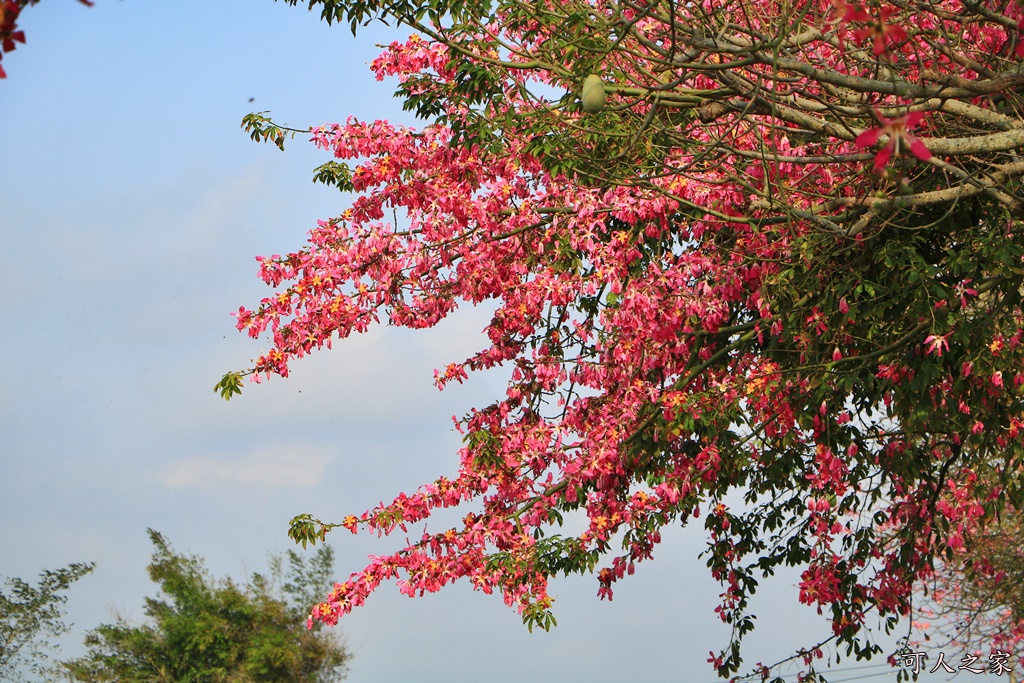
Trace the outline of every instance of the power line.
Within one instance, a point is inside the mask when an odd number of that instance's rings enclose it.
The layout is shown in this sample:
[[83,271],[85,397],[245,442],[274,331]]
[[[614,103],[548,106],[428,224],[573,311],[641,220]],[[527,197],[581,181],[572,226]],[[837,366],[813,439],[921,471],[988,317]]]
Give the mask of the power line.
[[[900,669],[894,668],[887,663],[879,663],[875,664],[864,664],[856,666],[826,669],[831,674],[839,673],[860,672],[872,669],[884,668],[886,670],[875,673],[869,673],[862,675],[839,679],[829,679],[829,683],[845,683],[851,681],[863,680],[880,676],[892,676],[897,674]],[[759,679],[759,675],[752,674],[736,680],[741,681],[755,681]],[[786,679],[791,677],[795,679],[800,673],[791,673],[789,674],[779,674],[776,678]]]

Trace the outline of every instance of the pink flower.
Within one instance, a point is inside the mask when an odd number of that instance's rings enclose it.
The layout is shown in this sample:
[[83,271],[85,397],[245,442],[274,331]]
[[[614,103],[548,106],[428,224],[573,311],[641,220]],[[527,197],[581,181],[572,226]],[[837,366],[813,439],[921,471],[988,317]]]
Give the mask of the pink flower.
[[870,20],[870,16],[862,6],[848,3],[844,0],[831,0],[835,10],[834,17],[824,23],[829,24],[838,24],[838,29],[837,36],[839,43],[840,52],[844,52],[844,43],[843,38],[847,25],[852,21],[865,21]]
[[949,346],[947,338],[949,334],[940,336],[938,335],[931,335],[925,339],[926,351],[926,355],[934,353],[936,355],[941,357],[944,349],[948,350]]
[[866,130],[855,139],[855,146],[859,148],[868,148],[874,146],[883,134],[889,136],[889,142],[883,149],[876,154],[874,161],[874,172],[880,172],[894,154],[898,155],[901,140],[905,141],[913,155],[924,162],[933,156],[923,142],[909,133],[908,129],[916,127],[924,118],[924,114],[920,112],[910,112],[900,118],[893,120],[886,119],[876,112],[876,116],[883,123],[882,127]]
[[868,25],[855,31],[854,35],[859,45],[863,44],[866,38],[871,38],[873,45],[873,53],[875,57],[879,57],[886,52],[887,37],[892,42],[902,42],[908,39],[907,31],[901,26],[888,23],[888,19],[898,11],[894,8],[887,6],[879,9],[878,17],[873,17],[861,8],[859,12],[853,13],[852,20],[870,22]]
[[977,296],[977,290],[965,286],[973,280],[969,279],[965,279],[956,289],[956,295],[959,296],[961,307],[967,307],[966,296]]
[[852,20],[865,20],[869,17],[863,7],[847,3],[846,0],[831,0],[835,10],[834,17],[837,17],[824,22],[827,24],[839,24],[842,28]]
[[814,324],[814,329],[818,336],[829,329],[823,318],[824,317],[818,306],[814,306],[810,315],[805,317],[805,322],[809,324]]

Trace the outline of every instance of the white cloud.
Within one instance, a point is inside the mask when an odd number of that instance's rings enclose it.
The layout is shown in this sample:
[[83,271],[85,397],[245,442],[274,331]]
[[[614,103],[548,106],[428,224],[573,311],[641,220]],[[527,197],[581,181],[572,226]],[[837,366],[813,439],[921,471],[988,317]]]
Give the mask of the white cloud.
[[322,480],[325,469],[331,458],[320,449],[291,446],[283,447],[263,447],[240,456],[230,457],[213,454],[199,454],[181,458],[166,468],[158,477],[169,488],[204,488],[233,484],[258,485],[276,488],[310,488],[319,484]]

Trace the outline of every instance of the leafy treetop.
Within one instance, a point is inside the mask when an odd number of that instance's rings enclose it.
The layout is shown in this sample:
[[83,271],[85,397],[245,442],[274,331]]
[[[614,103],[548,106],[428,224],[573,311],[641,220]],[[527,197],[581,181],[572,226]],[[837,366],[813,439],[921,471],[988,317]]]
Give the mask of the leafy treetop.
[[54,647],[53,638],[67,632],[69,628],[62,620],[61,609],[67,598],[63,593],[76,581],[94,569],[94,563],[74,563],[55,571],[46,570],[41,573],[38,585],[34,586],[18,578],[10,578],[5,581],[10,593],[0,592],[0,679],[7,681],[22,681],[26,671],[38,677],[50,670],[48,651]]
[[72,680],[93,683],[116,681],[127,683],[157,682],[176,683],[325,683],[343,680],[350,654],[326,631],[308,631],[305,627],[305,605],[312,596],[327,590],[333,566],[333,550],[326,545],[307,561],[293,551],[288,553],[289,569],[284,573],[280,556],[272,558],[270,576],[254,574],[245,587],[228,580],[214,581],[207,573],[200,559],[176,553],[160,533],[148,530],[155,552],[148,568],[151,579],[160,585],[164,598],[146,598],[147,624],[133,625],[120,618],[115,624],[101,625],[86,636],[87,655],[62,664]]

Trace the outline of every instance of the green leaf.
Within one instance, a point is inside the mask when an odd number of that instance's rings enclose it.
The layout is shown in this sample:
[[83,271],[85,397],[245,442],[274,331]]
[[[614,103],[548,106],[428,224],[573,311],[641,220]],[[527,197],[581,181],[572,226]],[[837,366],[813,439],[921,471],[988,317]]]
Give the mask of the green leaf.
[[327,185],[336,187],[342,192],[354,192],[354,187],[352,181],[351,171],[347,164],[332,160],[318,167],[314,171],[313,183],[319,182]]
[[241,394],[242,373],[238,372],[228,372],[222,378],[214,387],[214,391],[220,393],[221,397],[227,400],[231,400],[232,396]]

